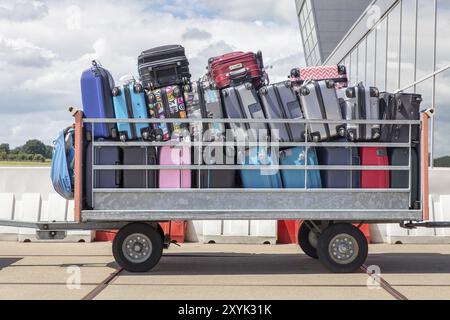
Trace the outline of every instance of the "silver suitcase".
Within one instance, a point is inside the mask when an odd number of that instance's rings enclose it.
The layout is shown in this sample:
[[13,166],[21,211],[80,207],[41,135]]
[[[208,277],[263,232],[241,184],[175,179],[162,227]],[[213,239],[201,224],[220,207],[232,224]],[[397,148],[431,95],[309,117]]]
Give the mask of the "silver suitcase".
[[[358,85],[345,89],[341,89],[345,92],[344,99],[343,110],[346,120],[381,120],[380,107],[380,97],[379,90],[374,87],[364,87],[363,83],[359,83]],[[377,124],[347,124],[347,130],[349,141],[371,141],[380,139],[381,135],[381,125]]]
[[[223,90],[223,97],[225,110],[229,119],[266,119],[265,114],[264,113],[256,91],[250,82],[242,85]],[[239,124],[235,124],[230,127],[233,129],[238,131],[234,133],[235,137],[240,135],[243,128],[246,132],[246,137],[250,142],[267,141],[268,137],[268,126],[264,123],[246,123],[245,125]]]
[[338,136],[345,136],[346,132],[346,125],[343,117],[341,108],[335,87],[334,81],[328,80],[324,81],[306,81],[300,88],[300,98],[305,118],[309,120],[334,120],[339,122],[331,124],[312,124],[308,126],[308,133],[314,142],[325,141]]

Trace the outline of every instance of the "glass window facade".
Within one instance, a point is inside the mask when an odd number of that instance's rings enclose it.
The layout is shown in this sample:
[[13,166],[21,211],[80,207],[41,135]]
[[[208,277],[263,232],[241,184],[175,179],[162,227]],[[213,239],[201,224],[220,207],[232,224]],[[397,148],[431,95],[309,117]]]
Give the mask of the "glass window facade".
[[305,50],[305,58],[308,65],[318,65],[322,63],[322,58],[320,52],[319,43],[317,33],[312,0],[306,0],[300,10],[299,17],[299,23]]
[[379,21],[349,52],[340,63],[347,65],[351,82],[364,81],[369,85],[375,85],[382,91],[395,91],[402,88],[406,92],[417,92],[423,96],[423,108],[434,106],[436,110],[436,115],[432,121],[430,136],[430,148],[432,163],[435,167],[450,167],[450,111],[450,0],[399,0],[389,11],[384,13]]

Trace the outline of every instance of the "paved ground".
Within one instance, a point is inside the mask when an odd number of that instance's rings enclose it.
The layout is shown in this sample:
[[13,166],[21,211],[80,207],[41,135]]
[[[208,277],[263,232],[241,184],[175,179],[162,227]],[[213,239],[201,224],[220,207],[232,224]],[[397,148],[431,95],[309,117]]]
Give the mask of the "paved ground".
[[[335,275],[328,272],[317,262],[303,255],[296,246],[247,246],[187,244],[182,247],[173,247],[167,251],[156,269],[152,273],[135,275],[123,272],[98,295],[97,299],[342,299],[395,299],[386,289],[371,290],[366,286],[369,278],[364,272],[348,275]],[[118,268],[112,260],[110,243],[79,244],[2,243],[0,245],[0,299],[82,299]],[[394,288],[409,299],[450,299],[450,246],[399,246],[373,245],[367,265],[380,265],[383,278]],[[70,266],[79,266],[82,288],[71,290],[65,285],[72,275]]]

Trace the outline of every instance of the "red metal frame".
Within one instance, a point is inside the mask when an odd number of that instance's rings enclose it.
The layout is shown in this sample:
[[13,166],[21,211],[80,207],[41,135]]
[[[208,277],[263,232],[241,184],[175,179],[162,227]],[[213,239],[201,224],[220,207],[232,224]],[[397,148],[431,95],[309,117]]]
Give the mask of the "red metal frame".
[[82,202],[83,196],[83,132],[83,112],[78,110],[73,112],[73,115],[75,119],[75,158],[74,171],[75,177],[74,190],[75,212],[74,211],[75,222],[80,223],[81,221]]
[[430,115],[424,111],[421,116],[421,123],[422,127],[421,134],[421,148],[422,170],[422,175],[421,179],[422,183],[422,200],[423,220],[428,222],[430,218],[429,211],[430,204],[429,203],[429,164],[430,166],[429,159],[429,149],[428,144],[429,140],[428,133],[428,120],[430,119]]

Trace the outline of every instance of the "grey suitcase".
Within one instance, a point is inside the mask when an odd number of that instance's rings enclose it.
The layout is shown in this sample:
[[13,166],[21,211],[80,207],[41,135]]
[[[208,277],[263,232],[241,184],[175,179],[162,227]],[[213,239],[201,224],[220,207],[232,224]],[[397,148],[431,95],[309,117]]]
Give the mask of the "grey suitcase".
[[[374,87],[364,87],[363,83],[360,83],[356,86],[345,89],[339,91],[345,91],[344,97],[343,112],[346,120],[380,120],[381,116],[380,111],[380,95],[378,89]],[[347,124],[347,130],[349,141],[371,141],[380,139],[381,135],[381,125],[377,124]]]
[[339,122],[335,124],[310,124],[308,128],[308,133],[314,142],[324,141],[340,136],[345,136],[346,130],[346,125],[344,121],[338,97],[335,89],[335,85],[333,81],[328,80],[324,81],[306,81],[300,89],[300,100],[306,120],[335,120]]
[[[268,119],[304,119],[303,114],[295,92],[290,81],[287,81],[264,87],[259,91],[264,111]],[[272,140],[277,140],[283,142],[300,142],[304,140],[305,128],[304,124],[276,124],[270,123],[269,126],[271,130]],[[274,133],[279,132],[278,139],[274,139]]]
[[[229,119],[266,119],[266,118],[264,113],[256,91],[250,83],[246,83],[237,87],[227,88],[222,91],[225,111]],[[252,142],[267,141],[268,133],[268,127],[266,124],[258,123],[246,123],[244,124],[232,124],[230,129],[234,130],[234,137],[242,141],[243,138]]]
[[[304,117],[299,101],[295,92],[293,86],[292,82],[288,81],[283,83],[279,83],[274,85],[277,89],[279,96],[280,101],[287,119],[295,120],[300,119],[304,119]],[[291,142],[301,142],[305,140],[305,124],[289,124],[288,127],[292,135],[292,139]]]
[[[285,114],[284,109],[281,103],[277,89],[274,85],[272,85],[261,88],[259,92],[262,103],[263,108],[268,120],[269,119],[287,119],[287,115]],[[292,142],[292,134],[290,130],[286,124],[279,124],[269,123],[269,127],[271,131],[272,140],[275,142],[277,141],[282,142]]]

